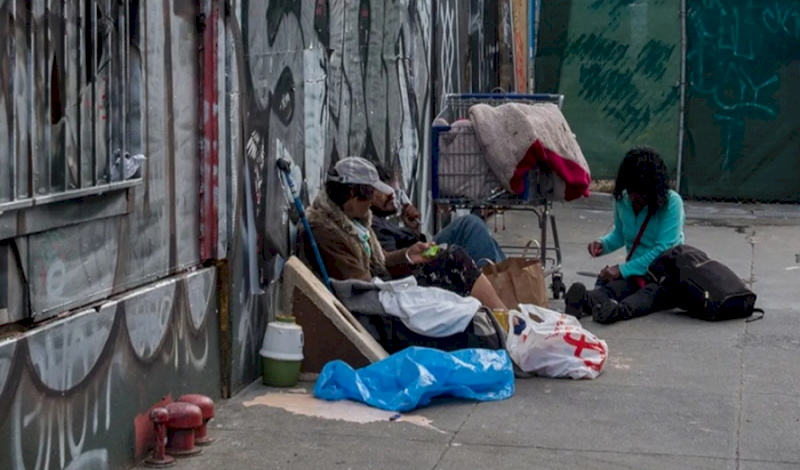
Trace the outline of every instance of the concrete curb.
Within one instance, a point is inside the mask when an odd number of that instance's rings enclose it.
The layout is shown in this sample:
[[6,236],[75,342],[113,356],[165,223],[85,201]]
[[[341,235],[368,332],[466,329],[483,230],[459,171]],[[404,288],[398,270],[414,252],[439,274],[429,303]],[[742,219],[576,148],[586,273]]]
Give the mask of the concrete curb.
[[[746,204],[723,202],[685,201],[686,219],[692,222],[706,223],[712,225],[747,226],[752,225],[800,225],[800,204],[764,204],[758,203]],[[574,207],[585,210],[604,211],[611,211],[613,204],[612,194],[594,193],[589,197],[568,203]]]

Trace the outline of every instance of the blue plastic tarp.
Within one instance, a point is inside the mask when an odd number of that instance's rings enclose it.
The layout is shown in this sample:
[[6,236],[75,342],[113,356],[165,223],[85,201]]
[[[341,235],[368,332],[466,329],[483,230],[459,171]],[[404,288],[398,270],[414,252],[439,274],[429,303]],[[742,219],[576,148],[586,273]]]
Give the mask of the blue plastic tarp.
[[362,402],[374,407],[389,411],[405,412],[427,405],[436,396],[446,396],[483,401],[493,401],[506,399],[512,396],[515,390],[512,363],[505,350],[468,349],[452,352],[420,347],[412,347],[401,351],[381,361],[357,370],[342,361],[333,361],[325,365],[315,385],[314,394],[317,398],[332,401],[347,399]]

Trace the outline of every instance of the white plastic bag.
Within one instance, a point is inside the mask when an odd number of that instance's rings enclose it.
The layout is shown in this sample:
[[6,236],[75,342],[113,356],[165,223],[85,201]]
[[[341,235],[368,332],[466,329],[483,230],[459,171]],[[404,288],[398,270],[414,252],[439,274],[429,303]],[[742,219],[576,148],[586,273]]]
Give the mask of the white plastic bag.
[[400,318],[405,325],[414,332],[431,337],[446,337],[465,331],[481,306],[480,300],[470,297],[462,297],[457,294],[440,288],[419,286],[414,277],[408,277],[403,279],[386,282],[376,279],[372,281],[380,288],[379,297],[380,302],[387,313]]
[[520,305],[521,312],[515,310],[509,311],[509,328],[506,346],[510,356],[516,365],[524,371],[547,377],[581,379],[594,379],[603,372],[608,354],[607,343],[583,328],[575,317],[533,305]]

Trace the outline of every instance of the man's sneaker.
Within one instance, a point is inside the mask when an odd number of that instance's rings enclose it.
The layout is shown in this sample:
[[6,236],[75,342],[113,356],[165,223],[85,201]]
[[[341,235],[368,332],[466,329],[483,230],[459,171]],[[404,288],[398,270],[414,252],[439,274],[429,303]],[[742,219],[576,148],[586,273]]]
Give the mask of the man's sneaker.
[[587,315],[586,308],[586,298],[587,290],[584,284],[580,283],[573,283],[565,294],[565,313],[572,316],[579,318]]
[[599,302],[592,302],[592,315],[594,322],[602,324],[608,324],[616,322],[619,318],[618,311],[620,306],[619,302],[612,299],[605,299]]

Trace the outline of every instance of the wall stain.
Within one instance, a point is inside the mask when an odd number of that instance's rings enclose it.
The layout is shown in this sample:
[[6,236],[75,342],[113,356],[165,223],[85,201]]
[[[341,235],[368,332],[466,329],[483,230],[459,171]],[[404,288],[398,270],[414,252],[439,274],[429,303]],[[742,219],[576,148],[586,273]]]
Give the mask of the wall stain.
[[645,45],[637,57],[638,61],[636,66],[635,73],[640,74],[652,80],[661,80],[666,73],[666,66],[677,46],[671,46],[660,41],[651,39]]
[[577,60],[584,61],[589,60],[606,63],[619,64],[625,57],[630,46],[617,41],[605,38],[595,33],[583,34],[568,45],[564,56],[569,60]]
[[653,97],[640,87],[640,79],[645,79],[647,84],[660,80],[665,76],[667,66],[676,48],[657,40],[651,39],[644,45],[634,61],[629,58],[631,45],[604,37],[596,32],[582,35],[567,45],[564,61],[568,63],[576,61],[580,63],[579,76],[580,90],[578,96],[589,102],[603,105],[601,109],[604,115],[618,123],[618,138],[629,139],[655,122],[662,121],[661,114],[665,113],[675,102],[676,92],[667,92],[661,100],[653,101]]

